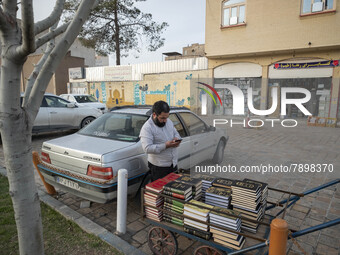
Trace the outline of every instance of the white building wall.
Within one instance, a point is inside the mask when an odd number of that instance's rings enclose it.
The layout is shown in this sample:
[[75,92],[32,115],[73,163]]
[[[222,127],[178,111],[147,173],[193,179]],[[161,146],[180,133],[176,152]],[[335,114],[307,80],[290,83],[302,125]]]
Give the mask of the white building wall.
[[[131,80],[142,80],[145,74],[164,73],[177,72],[197,70],[204,70],[208,68],[208,60],[204,56],[200,58],[184,59],[175,60],[160,62],[153,62],[149,63],[135,64],[128,66],[118,66],[115,68],[119,69],[123,67],[131,67]],[[86,80],[90,82],[97,81],[107,81],[105,73],[105,67],[91,67],[86,69]],[[116,67],[110,66],[111,69]]]

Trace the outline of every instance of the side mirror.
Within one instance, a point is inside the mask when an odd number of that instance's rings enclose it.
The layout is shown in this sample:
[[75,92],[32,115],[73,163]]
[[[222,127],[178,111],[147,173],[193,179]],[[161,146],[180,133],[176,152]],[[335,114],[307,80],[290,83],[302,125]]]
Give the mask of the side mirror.
[[216,127],[210,126],[209,129],[209,131],[216,131]]
[[66,107],[67,105],[67,108],[74,108],[78,107],[74,104],[76,103],[67,103]]

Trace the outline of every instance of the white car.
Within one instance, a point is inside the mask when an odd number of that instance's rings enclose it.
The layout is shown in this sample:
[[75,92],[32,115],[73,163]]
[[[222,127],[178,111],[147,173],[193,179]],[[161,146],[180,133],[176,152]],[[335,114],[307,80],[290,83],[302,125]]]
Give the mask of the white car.
[[[148,170],[147,161],[147,156],[144,152],[139,138],[140,130],[151,114],[151,107],[143,106],[125,107],[117,107],[99,118],[78,132],[74,134],[44,142],[42,146],[41,163],[37,166],[47,182],[54,186],[83,198],[101,203],[107,203],[116,197],[117,185],[117,170],[122,169],[128,169],[128,194],[136,194]],[[187,169],[198,164],[203,161],[213,159],[214,163],[219,163],[223,160],[224,150],[228,140],[226,130],[213,127],[208,125],[196,115],[186,108],[175,108],[171,107],[170,118],[179,133],[183,139],[179,148],[179,168]]]
[[98,102],[92,95],[82,94],[62,94],[59,96],[71,102],[73,102],[75,103],[79,106],[86,106],[96,108],[100,110],[104,113],[108,111],[108,110],[105,104]]
[[45,94],[41,105],[33,126],[33,133],[37,133],[49,131],[61,130],[78,129],[82,128],[91,122],[95,119],[102,115],[102,113],[100,110],[88,107],[80,107],[62,98],[52,94]]

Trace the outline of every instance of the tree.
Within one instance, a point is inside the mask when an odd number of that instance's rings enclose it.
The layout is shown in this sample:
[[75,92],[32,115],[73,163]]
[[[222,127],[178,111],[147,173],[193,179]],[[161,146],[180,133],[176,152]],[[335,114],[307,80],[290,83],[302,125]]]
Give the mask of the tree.
[[[154,51],[163,46],[165,39],[161,37],[161,35],[168,25],[165,21],[160,24],[152,21],[152,15],[148,13],[143,13],[141,10],[134,6],[135,3],[147,1],[145,0],[102,0],[91,13],[90,17],[85,24],[80,34],[84,45],[95,48],[98,53],[102,55],[106,55],[115,52],[116,56],[116,65],[120,65],[120,58],[128,56],[129,51],[133,49],[140,53],[140,48],[139,46],[142,41],[142,38],[146,39],[148,45],[147,47],[149,51]],[[69,0],[67,3],[66,8],[70,12],[65,16],[65,20],[68,21],[78,6],[80,0]]]
[[[0,99],[0,129],[10,189],[9,191],[13,204],[18,235],[20,254],[44,254],[40,206],[33,172],[31,139],[33,123],[38,112],[44,93],[53,74],[69,48],[76,38],[91,10],[94,5],[95,0],[83,0],[79,6],[73,20],[63,26],[55,28],[62,14],[65,0],[57,0],[54,9],[47,19],[34,23],[34,17],[32,0],[21,0],[21,22],[17,20],[18,1],[10,0],[2,0],[0,4],[0,38],[2,47],[1,60]],[[28,55],[47,42],[50,42],[44,54],[29,79],[23,100],[20,99],[20,82],[23,65]],[[63,33],[61,40],[57,45],[53,46],[53,38]],[[39,37],[39,34],[49,28],[49,32]]]

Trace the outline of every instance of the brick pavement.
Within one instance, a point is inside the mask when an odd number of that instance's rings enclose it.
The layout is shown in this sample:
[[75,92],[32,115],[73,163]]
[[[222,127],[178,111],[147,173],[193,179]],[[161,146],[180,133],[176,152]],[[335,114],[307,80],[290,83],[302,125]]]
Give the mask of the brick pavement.
[[[236,179],[251,178],[270,183],[270,187],[288,190],[294,192],[302,192],[340,177],[340,128],[308,127],[303,119],[296,128],[285,128],[279,127],[271,128],[267,126],[261,129],[246,129],[239,126],[221,126],[227,128],[230,138],[225,153],[225,159],[221,165],[248,166],[265,164],[280,165],[288,165],[292,163],[303,164],[334,164],[334,173],[273,173],[269,174],[249,173],[225,173],[221,176]],[[298,230],[319,224],[340,217],[340,184],[338,184],[304,197],[293,206],[287,210],[285,218],[289,224],[290,228]],[[104,204],[92,203],[90,208],[80,208],[81,199],[67,193],[60,192],[58,199],[76,211],[110,231],[114,233],[116,224],[116,203]],[[303,249],[309,254],[340,254],[340,225],[300,237],[296,239]],[[151,254],[147,244],[147,232],[152,227],[140,218],[140,207],[138,199],[130,198],[128,204],[127,227],[127,234],[120,237],[147,254]],[[190,254],[199,244],[182,237],[178,237],[179,254]],[[33,150],[40,150],[42,142],[61,135],[53,134],[33,137]],[[289,241],[287,254],[302,254],[293,242]],[[283,194],[271,191],[268,198],[273,201],[284,198]],[[4,165],[2,149],[0,145],[0,164]],[[275,208],[269,213],[274,215],[279,209]],[[257,243],[248,239],[246,245]],[[207,118],[207,123],[212,124],[212,120]],[[207,161],[204,165],[210,165]],[[37,182],[41,184],[38,178]]]

